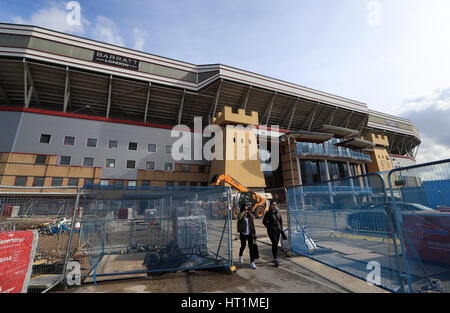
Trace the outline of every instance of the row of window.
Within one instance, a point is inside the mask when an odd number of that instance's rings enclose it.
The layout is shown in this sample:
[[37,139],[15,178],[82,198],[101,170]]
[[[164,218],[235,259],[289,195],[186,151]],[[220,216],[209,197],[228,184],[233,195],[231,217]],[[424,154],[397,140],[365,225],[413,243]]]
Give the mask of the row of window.
[[[15,179],[14,186],[20,186],[22,187],[27,186],[28,177],[24,176],[17,176]],[[33,181],[32,186],[35,187],[40,187],[44,186],[45,177],[32,177]],[[61,177],[53,177],[51,183],[51,187],[56,187],[63,186],[63,178]],[[70,178],[69,177],[67,186],[78,186],[80,178]],[[84,180],[84,184],[93,184],[95,180],[86,178]]]
[[[52,134],[41,134],[40,143],[50,144]],[[64,139],[63,144],[73,146],[75,143],[75,137],[71,136],[65,136]],[[97,147],[97,138],[88,138],[86,143],[86,147],[91,147],[93,148]],[[108,149],[117,149],[119,144],[118,140],[108,140]],[[128,151],[138,151],[138,142],[128,142]],[[156,152],[157,148],[156,144],[147,144],[147,152]],[[170,154],[172,151],[172,146],[166,144],[165,148],[165,152]]]
[[[47,161],[47,155],[37,155],[35,159],[35,165],[45,165]],[[71,156],[61,156],[60,159],[59,165],[66,166],[71,166]],[[84,157],[82,165],[86,167],[92,167],[94,164],[94,157]],[[116,168],[117,160],[115,159],[106,159],[105,168]],[[126,160],[126,169],[136,169],[136,160]],[[155,170],[155,161],[146,161],[145,169],[150,170]],[[173,171],[173,163],[165,162],[164,165],[164,171]],[[181,171],[184,172],[190,172],[190,164],[182,164]],[[202,164],[200,167],[200,172],[204,173],[205,168]]]
[[[123,181],[125,180],[115,180],[104,179],[100,180],[100,186],[124,186],[124,181],[126,186],[133,187],[137,186],[136,180]],[[14,186],[25,187],[27,186],[28,177],[24,176],[17,176],[15,179]],[[195,182],[179,181],[177,186],[207,186],[207,182]],[[44,185],[45,177],[30,177],[33,180],[32,185],[34,187],[43,187]],[[53,177],[51,181],[51,187],[59,187],[63,186],[63,177]],[[65,186],[79,186],[80,178],[68,178],[68,184]],[[94,180],[92,179],[85,178],[82,185],[94,184]],[[149,180],[142,180],[142,186],[151,186],[151,181]],[[175,181],[167,181],[165,186],[175,186]]]

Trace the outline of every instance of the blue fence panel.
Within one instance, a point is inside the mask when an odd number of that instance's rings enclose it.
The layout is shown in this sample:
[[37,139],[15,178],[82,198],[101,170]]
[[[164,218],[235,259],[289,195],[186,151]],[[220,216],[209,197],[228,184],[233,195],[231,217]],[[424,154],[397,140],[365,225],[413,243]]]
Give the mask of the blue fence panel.
[[435,291],[450,292],[450,160],[435,162],[404,168],[396,169],[390,172],[388,178],[397,227],[401,233],[402,245],[402,256],[409,292],[420,292]]
[[401,261],[397,254],[400,248],[398,239],[393,235],[394,229],[392,215],[387,208],[387,196],[383,179],[379,174],[374,174],[303,186],[299,186],[288,189],[288,208],[291,249],[293,253],[301,254],[348,273],[372,283],[393,291],[404,291],[404,286],[398,269]]
[[89,277],[124,275],[220,267],[228,269],[232,266],[229,190],[223,187],[117,187],[88,186],[84,190],[81,204],[83,208],[81,243],[88,255],[89,265]]

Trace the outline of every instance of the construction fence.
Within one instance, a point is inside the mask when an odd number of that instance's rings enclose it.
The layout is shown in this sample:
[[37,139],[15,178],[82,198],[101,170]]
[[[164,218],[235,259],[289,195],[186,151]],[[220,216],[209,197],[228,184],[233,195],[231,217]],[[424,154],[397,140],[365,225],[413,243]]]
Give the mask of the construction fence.
[[287,194],[290,250],[294,253],[304,255],[394,292],[450,292],[450,241],[448,235],[450,228],[449,196],[450,178],[450,160],[437,162],[400,169],[396,169],[384,174],[375,173],[314,184],[289,188]]
[[0,231],[5,232],[28,230],[36,230],[38,234],[38,239],[31,276],[28,287],[29,293],[45,292],[63,281],[65,268],[69,255],[69,249],[71,232],[76,239],[79,229],[72,225],[72,217],[75,212],[76,200],[79,190],[73,187],[22,187],[0,186]]
[[88,186],[83,189],[81,201],[82,215],[75,218],[81,224],[81,234],[78,251],[86,254],[87,259],[80,259],[81,265],[85,270],[82,274],[83,281],[88,282],[118,276],[145,275],[153,273],[213,268],[231,269],[232,264],[231,241],[231,206],[229,189],[221,187],[114,187]]

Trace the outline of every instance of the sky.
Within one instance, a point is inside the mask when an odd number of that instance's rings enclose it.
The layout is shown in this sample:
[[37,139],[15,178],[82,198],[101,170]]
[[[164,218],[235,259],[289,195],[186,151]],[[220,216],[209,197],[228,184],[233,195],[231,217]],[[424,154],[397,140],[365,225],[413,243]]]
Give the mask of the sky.
[[68,1],[0,0],[0,22],[32,24],[196,64],[225,64],[363,102],[371,109],[411,119],[421,133],[422,143],[416,161],[421,163],[450,157],[450,46],[450,0],[278,0],[222,0],[127,0],[84,0],[78,1],[81,11],[80,25],[69,25],[66,20],[71,10],[66,8]]

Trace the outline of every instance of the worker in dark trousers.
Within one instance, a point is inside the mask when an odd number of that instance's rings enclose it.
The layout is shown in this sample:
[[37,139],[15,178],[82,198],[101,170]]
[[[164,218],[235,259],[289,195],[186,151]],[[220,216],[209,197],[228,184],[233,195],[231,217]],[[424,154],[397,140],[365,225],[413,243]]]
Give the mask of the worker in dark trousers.
[[254,262],[255,259],[252,247],[256,238],[256,233],[253,220],[252,215],[249,210],[247,205],[244,202],[240,207],[240,212],[238,216],[237,225],[237,229],[240,235],[241,246],[239,253],[239,262],[243,264],[243,254],[247,241],[249,246],[250,258],[250,268],[255,269],[257,268]]
[[278,246],[280,234],[285,238],[284,234],[285,233],[281,234],[283,227],[283,223],[281,215],[278,210],[276,201],[272,201],[269,209],[264,216],[263,223],[267,229],[267,233],[271,241],[272,245],[273,262],[276,267],[280,265],[277,257],[278,253]]

